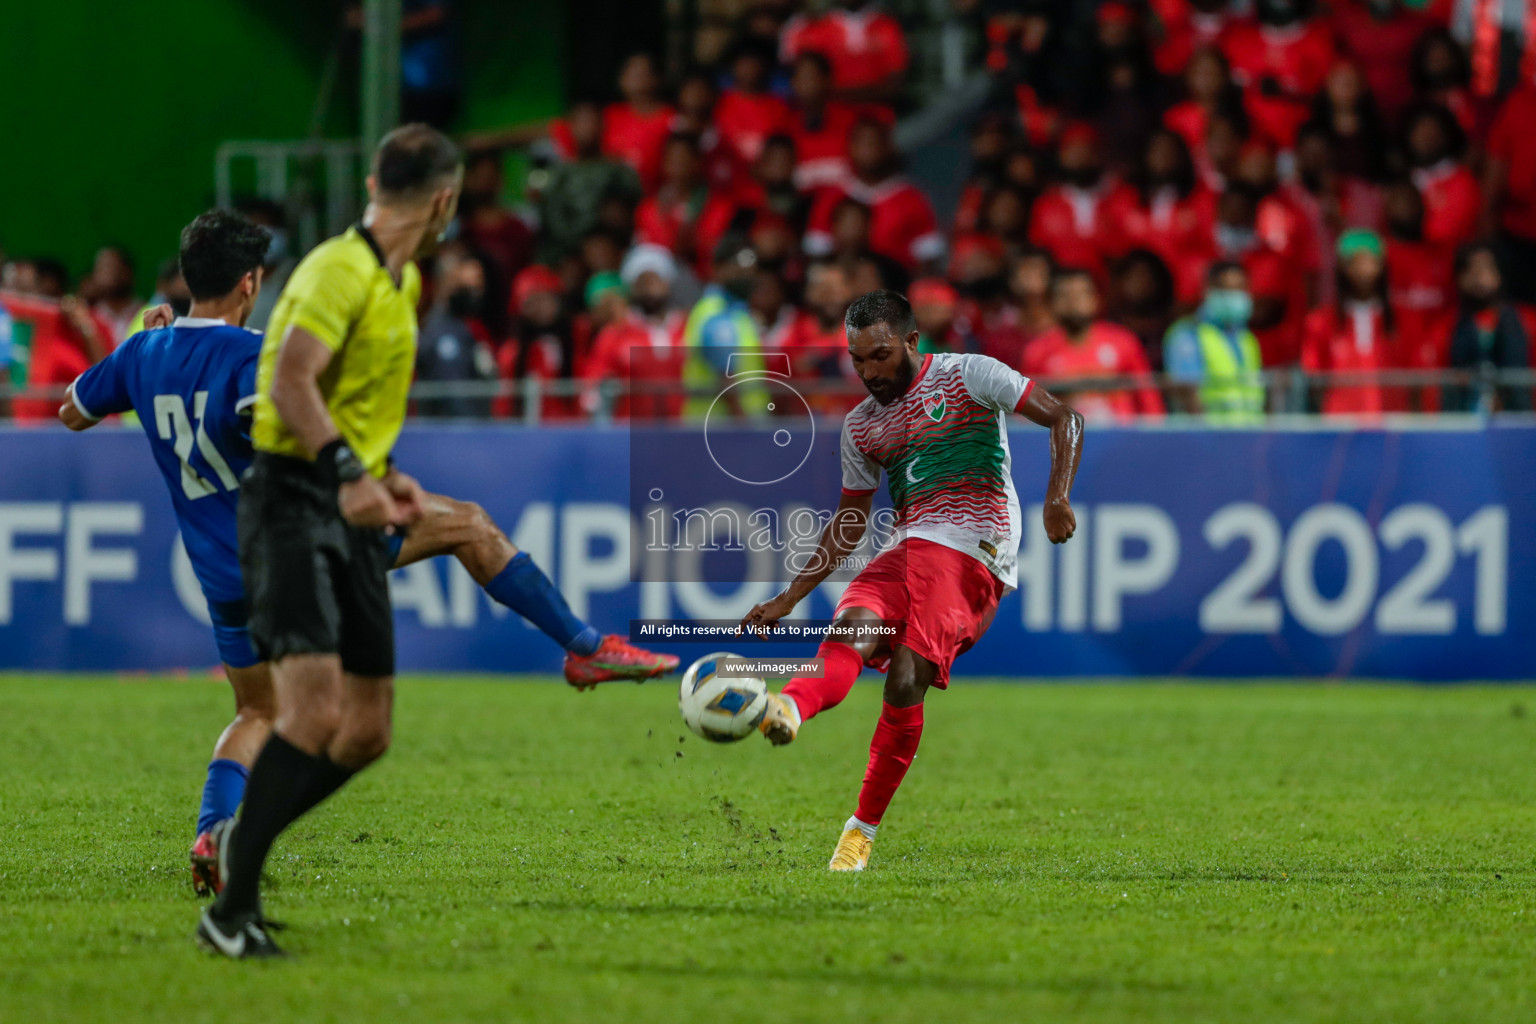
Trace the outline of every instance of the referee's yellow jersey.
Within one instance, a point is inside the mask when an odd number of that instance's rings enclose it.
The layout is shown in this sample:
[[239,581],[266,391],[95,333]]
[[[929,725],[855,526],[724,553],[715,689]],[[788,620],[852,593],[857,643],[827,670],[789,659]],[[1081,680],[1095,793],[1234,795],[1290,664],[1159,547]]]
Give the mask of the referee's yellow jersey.
[[270,317],[260,357],[252,439],[256,450],[308,459],[313,457],[280,419],[270,397],[277,356],[288,328],[298,326],[332,349],[333,360],[317,381],[331,416],[343,438],[373,475],[382,476],[406,415],[408,390],[413,378],[417,339],[416,308],[422,284],[415,262],[406,263],[398,287],[388,269],[382,251],[366,228],[356,226],[318,246],[294,269]]

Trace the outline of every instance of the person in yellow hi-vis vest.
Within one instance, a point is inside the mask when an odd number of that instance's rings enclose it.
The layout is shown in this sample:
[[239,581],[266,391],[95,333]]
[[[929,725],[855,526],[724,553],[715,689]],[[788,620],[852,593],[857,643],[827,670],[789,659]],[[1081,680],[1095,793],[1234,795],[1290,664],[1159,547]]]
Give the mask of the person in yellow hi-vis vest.
[[[684,328],[683,344],[689,351],[683,369],[683,383],[691,391],[684,407],[684,417],[697,421],[706,418],[715,400],[737,377],[760,377],[764,371],[760,333],[747,303],[757,280],[757,256],[745,234],[729,232],[718,242],[714,255],[714,278],[690,313]],[[770,395],[765,388],[752,386],[731,388],[729,417],[756,417],[766,415]]]
[[1204,416],[1208,422],[1229,425],[1245,425],[1261,422],[1265,411],[1266,394],[1261,375],[1263,368],[1259,343],[1248,326],[1253,307],[1246,270],[1238,263],[1224,260],[1211,266],[1204,299],[1197,312],[1172,324],[1164,339],[1164,369],[1178,386],[1172,392],[1183,411]]

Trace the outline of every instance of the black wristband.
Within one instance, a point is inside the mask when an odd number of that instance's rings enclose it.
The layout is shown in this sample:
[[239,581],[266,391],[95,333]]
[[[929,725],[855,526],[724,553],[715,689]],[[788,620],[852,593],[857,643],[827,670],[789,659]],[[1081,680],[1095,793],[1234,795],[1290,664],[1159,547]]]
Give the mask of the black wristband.
[[352,482],[360,478],[366,471],[358,457],[343,439],[338,438],[322,447],[317,456],[316,462],[321,471],[327,475],[335,486]]

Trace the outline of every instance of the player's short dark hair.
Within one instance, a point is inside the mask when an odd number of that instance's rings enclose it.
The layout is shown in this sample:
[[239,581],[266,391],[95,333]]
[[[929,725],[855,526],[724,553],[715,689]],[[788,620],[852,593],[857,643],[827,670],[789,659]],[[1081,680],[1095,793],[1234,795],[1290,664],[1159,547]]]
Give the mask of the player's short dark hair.
[[375,179],[378,191],[386,198],[417,199],[447,184],[462,164],[462,156],[459,149],[447,136],[426,124],[414,123],[395,128],[381,140],[374,155],[371,172]]
[[270,239],[268,231],[240,215],[227,210],[215,209],[203,213],[183,229],[180,238],[179,264],[182,276],[192,297],[197,300],[216,299],[231,293],[244,275],[263,266]]
[[896,291],[882,289],[861,295],[850,304],[845,314],[844,322],[845,330],[850,334],[880,324],[888,325],[895,334],[903,338],[917,330],[916,323],[912,308],[906,297]]

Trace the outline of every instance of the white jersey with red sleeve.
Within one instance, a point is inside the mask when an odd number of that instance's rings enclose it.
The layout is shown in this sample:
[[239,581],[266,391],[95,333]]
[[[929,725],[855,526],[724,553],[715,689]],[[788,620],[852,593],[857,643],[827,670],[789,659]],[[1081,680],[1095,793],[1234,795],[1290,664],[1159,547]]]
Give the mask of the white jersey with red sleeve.
[[876,490],[884,471],[898,520],[889,547],[909,537],[929,540],[976,557],[1011,590],[1015,586],[1017,553],[1022,536],[1020,507],[1012,479],[1005,413],[1021,411],[1034,383],[998,360],[980,354],[928,354],[904,397],[888,406],[867,398],[844,418],[841,444],[843,491],[848,494],[868,494]]

